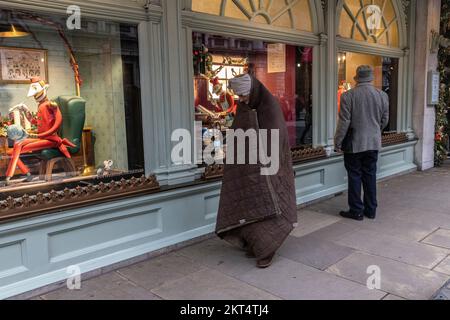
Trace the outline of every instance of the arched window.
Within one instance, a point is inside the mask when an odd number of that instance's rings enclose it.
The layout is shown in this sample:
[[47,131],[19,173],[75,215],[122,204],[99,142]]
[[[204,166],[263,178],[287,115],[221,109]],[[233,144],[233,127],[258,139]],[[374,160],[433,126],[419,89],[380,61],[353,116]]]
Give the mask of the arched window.
[[339,35],[344,38],[355,39],[353,40],[361,41],[393,47],[400,47],[399,31],[401,23],[401,18],[399,15],[399,11],[394,0],[342,0],[342,10],[340,15],[339,28]]
[[192,11],[227,17],[264,24],[304,31],[313,31],[310,2],[309,0],[206,0],[192,0]]

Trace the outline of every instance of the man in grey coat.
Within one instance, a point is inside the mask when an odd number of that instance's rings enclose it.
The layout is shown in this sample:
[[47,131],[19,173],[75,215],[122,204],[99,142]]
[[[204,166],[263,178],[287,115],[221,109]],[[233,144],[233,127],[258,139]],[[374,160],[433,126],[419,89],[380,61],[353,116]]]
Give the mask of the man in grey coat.
[[[374,87],[374,72],[370,66],[360,66],[357,70],[356,80],[357,86],[341,96],[341,108],[335,138],[336,151],[343,151],[346,169],[348,173],[349,187],[348,199],[350,210],[341,212],[341,216],[355,220],[362,221],[365,216],[370,219],[375,219],[377,207],[377,178],[376,180],[378,155],[382,147],[382,131],[389,123],[389,98],[386,93]],[[364,201],[361,200],[361,186],[364,190]]]

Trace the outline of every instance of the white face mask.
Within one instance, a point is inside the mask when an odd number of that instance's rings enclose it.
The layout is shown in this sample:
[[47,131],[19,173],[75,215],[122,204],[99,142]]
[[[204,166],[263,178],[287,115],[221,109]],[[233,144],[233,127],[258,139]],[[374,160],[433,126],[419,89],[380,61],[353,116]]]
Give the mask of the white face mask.
[[33,97],[37,100],[36,101],[40,102],[46,98],[48,89],[49,87],[48,85],[44,85],[44,87],[41,83],[37,82],[38,83],[32,83],[30,86],[29,92],[28,93],[28,97]]

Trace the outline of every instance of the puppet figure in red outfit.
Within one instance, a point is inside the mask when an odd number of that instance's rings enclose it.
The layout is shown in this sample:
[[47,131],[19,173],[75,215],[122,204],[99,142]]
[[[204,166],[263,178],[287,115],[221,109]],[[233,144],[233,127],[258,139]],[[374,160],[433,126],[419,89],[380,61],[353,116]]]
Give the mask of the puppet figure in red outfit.
[[223,85],[219,82],[219,78],[216,77],[211,80],[210,81],[213,86],[213,93],[215,94],[219,97],[218,99],[214,99],[213,101],[216,105],[218,108],[217,112],[226,112],[227,114],[231,114],[235,115],[236,113],[237,104],[235,102],[233,95],[226,90],[223,89]]
[[[26,134],[27,138],[15,141],[14,148],[8,151],[8,155],[11,156],[10,162],[6,174],[6,184],[8,185],[15,172],[17,165],[22,172],[27,175],[27,182],[32,181],[32,177],[28,168],[20,158],[21,155],[47,149],[58,149],[66,158],[72,158],[67,147],[77,147],[66,139],[60,138],[57,133],[61,126],[63,121],[61,112],[58,105],[54,102],[50,101],[47,96],[49,85],[38,78],[32,78],[31,85],[29,90],[28,97],[34,97],[38,104],[37,123],[37,134]],[[28,108],[24,105],[20,105],[26,115],[30,115]],[[33,119],[27,119],[30,121]]]

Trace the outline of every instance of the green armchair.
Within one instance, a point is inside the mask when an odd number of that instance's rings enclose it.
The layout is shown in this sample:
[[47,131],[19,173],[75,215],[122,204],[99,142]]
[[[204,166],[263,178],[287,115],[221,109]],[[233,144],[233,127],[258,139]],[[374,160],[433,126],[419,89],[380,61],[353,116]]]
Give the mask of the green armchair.
[[[64,139],[65,137],[77,146],[74,148],[68,148],[70,153],[73,155],[78,153],[82,147],[82,137],[86,114],[85,109],[86,101],[80,97],[74,96],[60,96],[55,101],[59,106],[63,118],[63,122],[59,132],[59,136]],[[61,163],[67,176],[73,177],[78,175],[73,159],[68,159],[57,149],[46,149],[41,152],[40,156],[41,160],[40,171],[40,176],[41,180],[51,181],[54,167],[59,162]]]

